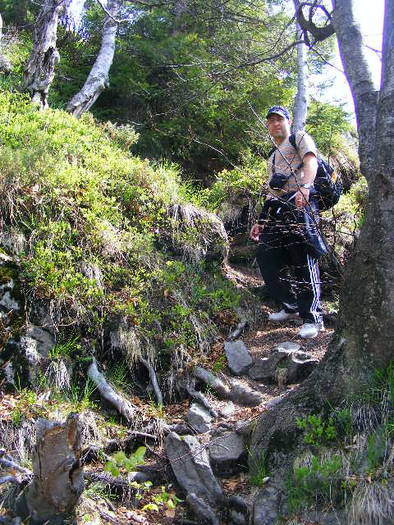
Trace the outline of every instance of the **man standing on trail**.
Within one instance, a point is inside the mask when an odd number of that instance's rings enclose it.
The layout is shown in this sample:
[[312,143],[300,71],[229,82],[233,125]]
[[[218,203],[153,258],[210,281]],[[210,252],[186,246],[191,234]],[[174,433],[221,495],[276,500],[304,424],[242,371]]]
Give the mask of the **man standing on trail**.
[[[313,185],[318,166],[317,151],[314,141],[303,129],[290,137],[291,122],[288,110],[280,106],[273,106],[267,113],[267,124],[268,130],[276,146],[270,155],[268,161],[269,191],[258,221],[252,228],[249,236],[259,244],[256,256],[261,273],[270,293],[282,306],[281,311],[270,314],[268,319],[275,322],[282,322],[299,316],[304,321],[298,335],[304,338],[315,338],[323,328],[323,321],[320,304],[320,281],[318,258],[327,251],[318,229],[319,214]],[[293,277],[289,276],[290,269]]]

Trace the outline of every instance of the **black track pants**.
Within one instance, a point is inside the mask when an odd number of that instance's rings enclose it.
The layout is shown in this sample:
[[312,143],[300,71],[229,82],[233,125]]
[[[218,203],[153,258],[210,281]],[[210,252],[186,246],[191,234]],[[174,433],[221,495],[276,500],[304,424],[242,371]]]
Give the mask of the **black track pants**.
[[308,254],[307,245],[301,237],[289,231],[289,227],[269,221],[262,233],[256,255],[261,273],[272,297],[282,304],[283,308],[288,312],[298,311],[304,322],[317,323],[322,321],[320,302],[320,277],[317,259]]

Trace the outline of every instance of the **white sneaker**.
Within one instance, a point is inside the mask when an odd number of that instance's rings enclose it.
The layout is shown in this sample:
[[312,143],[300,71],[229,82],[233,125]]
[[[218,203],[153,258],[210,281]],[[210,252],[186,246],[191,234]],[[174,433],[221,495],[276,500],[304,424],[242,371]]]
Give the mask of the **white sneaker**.
[[297,312],[290,312],[292,313],[287,312],[283,309],[279,312],[272,313],[268,315],[268,320],[275,322],[282,322],[291,319],[295,319],[299,317],[299,313]]
[[299,336],[306,339],[313,338],[315,338],[319,333],[319,332],[324,330],[324,328],[323,323],[304,323],[301,327],[298,333]]

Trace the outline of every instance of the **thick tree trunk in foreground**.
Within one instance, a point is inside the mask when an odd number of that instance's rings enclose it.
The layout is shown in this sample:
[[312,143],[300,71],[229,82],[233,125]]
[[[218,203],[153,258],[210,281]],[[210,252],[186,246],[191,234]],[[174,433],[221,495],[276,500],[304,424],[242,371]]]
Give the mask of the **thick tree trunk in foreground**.
[[33,49],[26,67],[24,77],[24,89],[30,92],[33,101],[38,103],[43,110],[49,106],[47,101],[49,88],[53,80],[55,72],[55,67],[59,59],[59,54],[56,46],[57,38],[57,31],[59,16],[63,8],[63,0],[46,0],[38,17],[35,28]]
[[[360,146],[359,151],[362,172],[367,179],[369,187],[369,202],[363,227],[351,260],[346,269],[344,289],[341,300],[338,326],[333,340],[323,361],[302,387],[261,417],[252,438],[253,462],[262,451],[268,451],[287,436],[294,441],[297,435],[295,417],[301,413],[316,412],[329,402],[333,407],[352,394],[365,390],[367,382],[376,369],[384,370],[393,359],[394,293],[394,150],[391,143],[394,132],[394,45],[394,1],[386,0],[385,20],[383,44],[383,72],[380,92],[375,91],[363,52],[362,36],[358,25],[354,22],[351,0],[336,0],[333,19],[344,69],[354,98]],[[284,448],[291,447],[288,442]]]
[[31,522],[36,525],[47,524],[54,525],[66,523],[66,520],[72,520],[74,510],[83,490],[83,475],[80,465],[81,443],[80,426],[77,414],[70,414],[65,423],[51,422],[47,420],[39,420],[37,431],[37,441],[33,457],[33,467],[34,477],[32,482],[18,498],[16,511],[18,515],[31,516]]
[[108,14],[104,23],[102,35],[102,43],[99,53],[86,81],[80,92],[75,95],[70,101],[67,106],[67,111],[78,117],[83,113],[89,110],[95,102],[103,90],[107,87],[109,74],[110,69],[113,61],[115,49],[115,43],[118,26],[116,19],[119,9],[119,5],[118,0],[109,0],[107,7]]

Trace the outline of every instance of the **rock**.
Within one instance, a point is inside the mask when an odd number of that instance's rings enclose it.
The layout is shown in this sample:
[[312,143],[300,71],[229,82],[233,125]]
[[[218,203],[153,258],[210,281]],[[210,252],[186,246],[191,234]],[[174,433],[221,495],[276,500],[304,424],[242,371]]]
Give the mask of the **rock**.
[[228,365],[231,371],[235,375],[241,375],[247,372],[248,368],[252,365],[253,360],[246,346],[243,341],[239,340],[233,342],[229,341],[225,342],[224,347],[227,359]]
[[203,407],[197,403],[193,403],[190,408],[187,415],[187,420],[189,424],[192,428],[194,432],[199,433],[204,433],[210,431],[210,425],[212,418],[209,412]]
[[297,343],[295,343],[291,341],[286,341],[278,344],[274,349],[274,351],[279,351],[283,350],[288,351],[297,351],[301,349],[301,345]]
[[214,510],[212,509],[210,505],[200,498],[193,493],[189,493],[186,498],[186,501],[194,513],[198,518],[200,524],[211,525],[220,525],[220,521]]
[[[0,306],[4,308],[4,309],[8,311],[13,310],[19,310],[20,306],[18,301],[12,297],[10,290],[6,290],[2,295],[1,299],[0,300]],[[4,284],[3,286],[0,288],[4,288]]]
[[49,352],[55,345],[55,339],[53,335],[49,331],[34,325],[28,325],[26,331],[26,335],[20,340],[24,339],[27,341],[34,341],[36,350],[41,357],[48,357]]
[[247,525],[249,522],[249,511],[248,506],[243,498],[239,496],[234,495],[229,497],[228,504],[230,508],[229,515],[229,525]]
[[235,411],[235,406],[233,402],[232,401],[228,401],[219,411],[220,416],[224,417],[228,417],[232,415]]
[[247,470],[247,456],[244,441],[241,435],[240,435],[233,431],[229,432],[224,432],[217,435],[214,435],[212,440],[208,445],[210,461],[215,474],[221,477],[229,477],[242,471]]
[[303,352],[294,352],[289,356],[287,364],[287,383],[296,383],[304,380],[314,369],[318,365],[319,361],[315,358]]
[[274,348],[273,352],[269,357],[256,360],[254,364],[249,370],[249,375],[252,379],[262,381],[267,383],[276,382],[279,386],[302,381],[308,376],[318,363],[318,360],[312,356],[299,350],[300,345],[290,342],[285,342],[278,345]]
[[265,487],[259,491],[254,500],[253,512],[252,513],[251,525],[272,525],[276,524],[279,516],[279,511],[281,500],[281,491],[274,485]]
[[282,350],[281,352],[276,352],[269,357],[257,359],[253,365],[248,372],[249,377],[257,381],[268,382],[272,382],[275,376],[275,371],[278,364],[281,360],[286,358],[286,353],[285,355]]
[[238,404],[242,406],[257,406],[262,403],[263,397],[260,393],[246,386],[244,386],[238,383],[233,383],[231,391],[231,400]]
[[179,484],[185,493],[194,495],[215,508],[223,501],[223,492],[211,469],[207,452],[196,437],[190,435],[181,437],[172,432],[167,435],[164,443],[167,456]]

